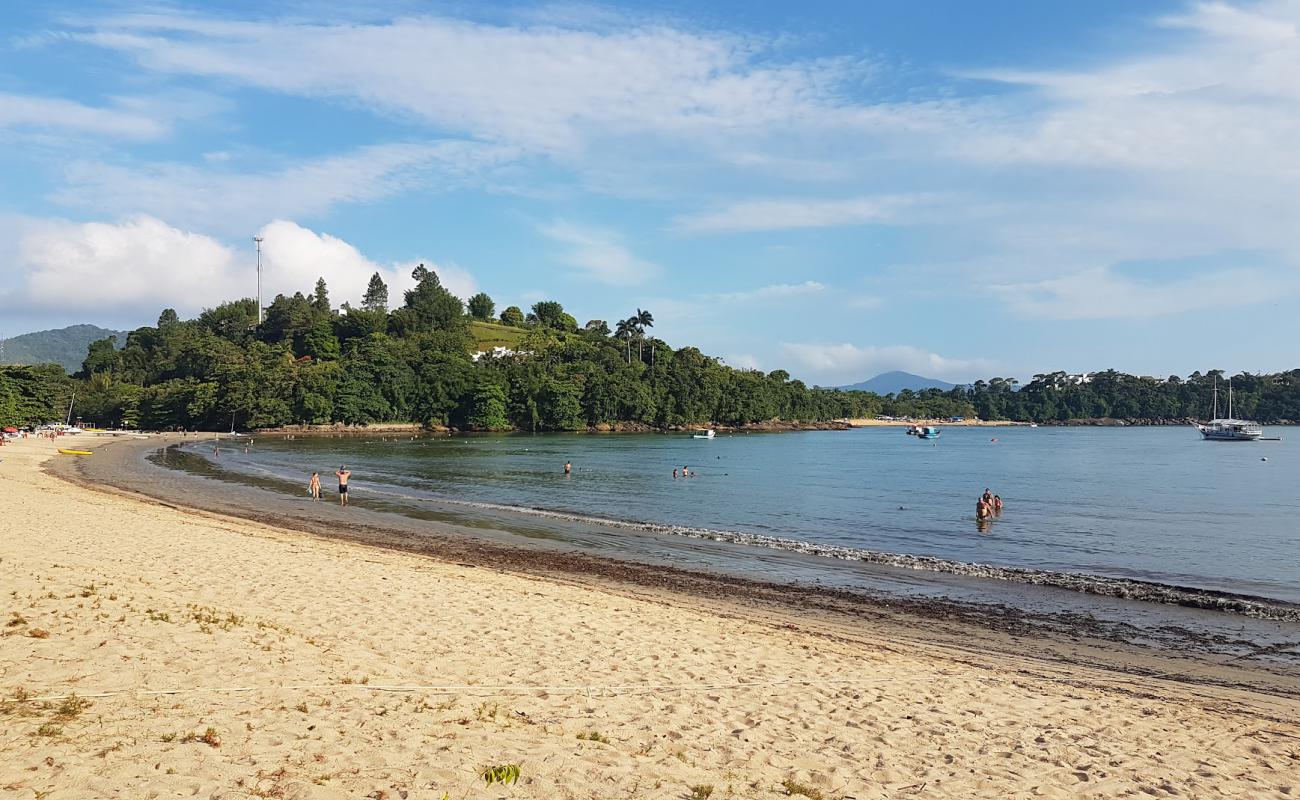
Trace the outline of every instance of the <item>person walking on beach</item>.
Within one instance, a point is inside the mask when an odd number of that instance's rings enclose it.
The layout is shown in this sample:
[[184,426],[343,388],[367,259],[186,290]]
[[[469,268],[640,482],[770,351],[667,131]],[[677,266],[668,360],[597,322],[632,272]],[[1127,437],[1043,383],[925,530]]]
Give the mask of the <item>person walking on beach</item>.
[[320,500],[321,484],[318,472],[313,472],[309,484],[309,492],[313,500]]
[[345,508],[348,504],[348,483],[351,473],[345,465],[341,465],[336,474],[339,484],[339,489],[340,505]]

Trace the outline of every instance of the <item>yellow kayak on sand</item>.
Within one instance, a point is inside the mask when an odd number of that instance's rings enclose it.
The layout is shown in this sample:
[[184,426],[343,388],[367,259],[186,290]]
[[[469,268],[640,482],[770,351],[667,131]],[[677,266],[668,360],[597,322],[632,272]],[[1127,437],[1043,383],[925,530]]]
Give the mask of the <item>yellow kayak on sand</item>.
[[61,454],[70,455],[91,455],[92,451],[87,450],[67,449],[61,448],[57,451]]

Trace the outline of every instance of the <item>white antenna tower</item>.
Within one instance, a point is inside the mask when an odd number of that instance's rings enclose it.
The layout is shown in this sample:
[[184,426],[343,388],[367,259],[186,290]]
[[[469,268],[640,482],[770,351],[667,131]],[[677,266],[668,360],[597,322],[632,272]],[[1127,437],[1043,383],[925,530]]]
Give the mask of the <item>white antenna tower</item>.
[[262,321],[262,295],[261,291],[262,277],[262,260],[261,256],[262,250],[261,246],[264,239],[262,236],[254,236],[253,240],[255,243],[257,255],[257,316],[258,326]]

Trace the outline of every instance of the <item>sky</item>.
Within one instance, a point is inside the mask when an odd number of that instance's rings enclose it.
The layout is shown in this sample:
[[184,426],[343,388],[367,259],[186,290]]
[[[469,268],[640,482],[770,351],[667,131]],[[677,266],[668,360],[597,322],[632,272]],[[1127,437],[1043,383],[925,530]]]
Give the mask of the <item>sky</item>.
[[256,291],[254,235],[263,237],[264,300],[327,280],[334,303],[358,302],[371,273],[380,271],[398,298],[415,263],[429,264],[460,297],[485,290],[499,308],[555,298],[581,322],[653,312],[653,333],[675,346],[694,345],[736,367],[785,370],[810,383],[839,386],[896,368],[952,381],[1110,368],[1159,376],[1202,370],[1275,371],[1300,366],[1300,2],[1070,2],[932,0],[926,3],[609,2],[604,4],[332,2],[14,3],[0,28],[0,336],[83,322],[124,329],[153,323],[164,306],[186,315]]

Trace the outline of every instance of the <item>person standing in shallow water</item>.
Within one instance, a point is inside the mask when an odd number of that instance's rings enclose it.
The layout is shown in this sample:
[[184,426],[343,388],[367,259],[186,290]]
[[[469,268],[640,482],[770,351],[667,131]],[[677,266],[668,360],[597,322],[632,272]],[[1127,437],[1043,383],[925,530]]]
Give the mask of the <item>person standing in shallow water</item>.
[[309,493],[314,500],[319,500],[320,498],[321,486],[319,474],[318,472],[313,472],[309,484]]
[[348,483],[351,473],[343,464],[336,473],[339,483],[339,489],[340,505],[345,508],[348,504]]
[[570,462],[566,462],[564,466],[564,473],[567,477],[571,474],[572,468]]

